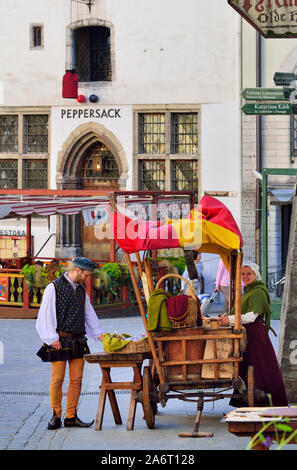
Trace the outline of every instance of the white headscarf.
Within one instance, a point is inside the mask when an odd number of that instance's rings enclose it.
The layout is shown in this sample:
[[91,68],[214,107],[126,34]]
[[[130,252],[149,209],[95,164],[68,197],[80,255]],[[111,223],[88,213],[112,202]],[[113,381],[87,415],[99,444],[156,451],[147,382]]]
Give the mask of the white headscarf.
[[262,280],[260,272],[260,270],[259,266],[255,263],[248,262],[244,262],[243,264],[242,262],[242,267],[250,267],[255,274],[256,275],[256,279],[257,281],[261,281]]

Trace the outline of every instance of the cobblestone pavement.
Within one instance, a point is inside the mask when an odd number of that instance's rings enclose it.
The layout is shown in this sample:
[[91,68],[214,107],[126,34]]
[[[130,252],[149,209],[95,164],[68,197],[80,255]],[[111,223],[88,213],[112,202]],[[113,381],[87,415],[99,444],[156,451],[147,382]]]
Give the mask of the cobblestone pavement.
[[[123,421],[123,426],[115,426],[109,404],[107,399],[102,431],[95,431],[93,427],[86,429],[71,429],[63,427],[54,431],[47,431],[47,425],[51,412],[48,390],[50,377],[50,364],[41,362],[36,353],[41,344],[35,328],[36,320],[6,320],[0,319],[0,340],[4,347],[4,360],[0,362],[0,449],[50,450],[69,449],[91,450],[106,449],[216,449],[245,449],[249,438],[236,438],[228,433],[226,424],[221,422],[224,413],[230,410],[227,399],[205,404],[201,425],[201,431],[214,432],[215,437],[211,439],[185,439],[177,437],[179,432],[190,432],[193,427],[196,410],[196,403],[173,400],[169,400],[165,408],[160,407],[156,419],[156,426],[154,430],[147,429],[140,404],[137,408],[134,431],[126,432],[126,419],[130,398],[129,391],[116,392]],[[98,398],[98,390],[101,379],[100,368],[95,364],[86,363],[85,367],[82,392],[79,404],[78,414],[84,421],[92,420],[96,413]],[[102,319],[101,324],[106,331],[134,334],[144,333],[141,316],[124,318]],[[113,380],[132,380],[130,372],[125,369],[116,369],[113,373]],[[91,352],[102,350],[102,345],[89,340],[89,345]],[[279,321],[273,321],[272,326],[278,332]],[[67,391],[68,377],[67,371],[63,391]],[[276,349],[278,340],[270,335]],[[67,397],[63,396],[63,410]]]

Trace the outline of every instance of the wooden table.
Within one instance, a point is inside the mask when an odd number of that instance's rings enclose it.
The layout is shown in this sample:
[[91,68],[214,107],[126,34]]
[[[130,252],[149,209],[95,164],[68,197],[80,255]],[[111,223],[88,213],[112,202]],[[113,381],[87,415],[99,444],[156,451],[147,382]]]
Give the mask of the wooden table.
[[[127,423],[127,430],[133,430],[137,403],[136,398],[137,391],[142,390],[142,367],[144,359],[151,359],[152,357],[151,352],[139,353],[131,353],[127,354],[117,353],[108,353],[102,352],[98,353],[85,355],[84,358],[88,363],[99,363],[102,373],[102,378],[95,424],[95,430],[101,430],[105,407],[106,399],[106,394],[108,396],[113,414],[115,424],[121,425],[122,421],[114,390],[131,390],[131,395]],[[112,382],[110,371],[113,367],[121,368],[126,367],[131,367],[133,370],[133,382]]]
[[[244,421],[228,421],[228,416],[226,420],[228,424],[228,431],[238,437],[249,437],[253,438],[263,427],[264,423],[265,424],[271,423],[267,430],[265,430],[262,434],[265,438],[269,436],[272,441],[279,443],[283,433],[282,431],[278,431],[278,436],[275,432],[274,428],[273,423],[277,423],[285,422],[285,424],[289,425],[293,430],[297,429],[297,418],[289,418],[288,417],[289,421],[276,421],[272,418],[266,418],[266,421],[261,421],[261,416],[258,421],[249,421],[248,413],[249,414],[248,408],[244,408],[245,412],[243,413],[247,415]],[[261,443],[253,447],[253,450],[267,450],[270,448],[265,446]],[[288,443],[293,444],[297,444],[297,435]],[[286,433],[286,437],[289,437],[290,432]],[[240,408],[234,411],[240,413]],[[230,416],[232,412],[228,414]],[[286,407],[283,408],[286,410]]]

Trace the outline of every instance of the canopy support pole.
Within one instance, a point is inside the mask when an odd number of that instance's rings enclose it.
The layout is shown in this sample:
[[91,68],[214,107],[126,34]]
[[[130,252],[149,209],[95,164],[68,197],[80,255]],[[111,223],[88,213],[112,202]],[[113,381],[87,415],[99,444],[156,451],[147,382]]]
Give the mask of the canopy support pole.
[[28,215],[26,218],[27,227],[26,234],[27,255],[27,257],[31,258],[32,256],[32,244],[31,225],[31,215]]

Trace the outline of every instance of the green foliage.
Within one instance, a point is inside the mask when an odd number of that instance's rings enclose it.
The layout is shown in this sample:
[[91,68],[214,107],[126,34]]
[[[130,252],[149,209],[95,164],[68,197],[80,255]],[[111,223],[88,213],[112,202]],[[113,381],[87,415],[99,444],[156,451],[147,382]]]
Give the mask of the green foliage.
[[34,288],[32,287],[42,288],[46,287],[53,279],[58,278],[62,275],[64,271],[63,266],[56,263],[56,265],[50,264],[45,267],[38,264],[27,264],[22,268],[21,273],[25,278],[25,282],[30,291]]
[[123,264],[110,262],[110,263],[103,265],[101,269],[107,272],[110,277],[113,281],[123,281],[128,280],[129,276],[129,272],[127,267]]
[[106,296],[109,296],[111,294],[117,297],[119,293],[118,292],[120,286],[131,284],[131,280],[130,275],[128,269],[125,264],[118,263],[114,263],[110,262],[105,264],[99,269],[94,269],[94,274],[99,282],[96,287],[106,292]]
[[[255,434],[247,446],[247,450],[252,449],[260,443],[261,443],[268,449],[272,445],[272,441],[275,440],[278,444],[277,450],[281,450],[285,445],[289,444],[291,440],[296,439],[297,435],[297,430],[293,430],[292,427],[287,424],[290,420],[288,417],[281,417],[281,421],[276,421],[262,422],[263,425],[259,432]],[[272,438],[269,436],[265,437],[264,432],[274,432],[274,437]],[[270,393],[268,396],[271,408],[273,406]]]

